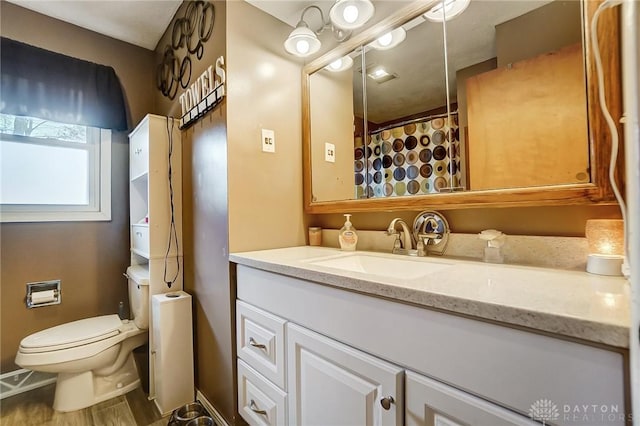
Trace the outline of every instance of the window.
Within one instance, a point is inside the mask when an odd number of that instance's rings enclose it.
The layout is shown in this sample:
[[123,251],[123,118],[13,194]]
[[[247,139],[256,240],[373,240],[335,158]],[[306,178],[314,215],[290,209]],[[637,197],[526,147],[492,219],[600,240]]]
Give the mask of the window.
[[0,114],[0,217],[2,222],[85,221],[111,220],[111,131],[79,125],[61,123],[35,118]]

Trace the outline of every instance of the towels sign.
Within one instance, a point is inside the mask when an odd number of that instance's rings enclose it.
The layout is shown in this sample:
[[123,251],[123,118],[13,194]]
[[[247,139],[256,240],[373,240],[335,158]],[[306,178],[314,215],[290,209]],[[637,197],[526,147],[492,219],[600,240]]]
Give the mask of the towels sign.
[[182,113],[179,125],[180,129],[185,129],[191,125],[205,114],[217,106],[225,96],[225,87],[226,75],[224,67],[224,57],[221,56],[216,59],[215,65],[210,65],[179,97]]

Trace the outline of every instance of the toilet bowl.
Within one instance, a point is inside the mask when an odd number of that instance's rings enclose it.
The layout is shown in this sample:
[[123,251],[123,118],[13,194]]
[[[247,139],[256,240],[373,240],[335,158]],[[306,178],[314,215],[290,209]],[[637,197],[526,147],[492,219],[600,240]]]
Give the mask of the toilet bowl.
[[39,331],[22,339],[15,361],[17,365],[28,370],[57,373],[57,380],[53,408],[58,411],[65,412],[81,409],[129,392],[140,385],[140,381],[132,351],[148,341],[148,270],[140,266],[128,268],[130,302],[134,320],[122,320],[115,314],[82,319]]
[[115,314],[84,319],[68,323],[38,332],[22,339],[15,363],[25,369],[58,374],[53,409],[64,412],[78,410],[133,390],[141,384],[131,350],[146,343],[148,339],[147,330],[139,329],[134,322],[123,321]]

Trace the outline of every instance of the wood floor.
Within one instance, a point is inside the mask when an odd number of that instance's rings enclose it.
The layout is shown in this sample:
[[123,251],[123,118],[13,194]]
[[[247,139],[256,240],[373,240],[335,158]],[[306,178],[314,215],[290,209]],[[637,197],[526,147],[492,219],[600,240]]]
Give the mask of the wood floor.
[[0,426],[26,426],[30,425],[57,426],[167,426],[168,418],[161,418],[153,402],[148,400],[141,388],[136,389],[123,396],[117,397],[85,409],[67,413],[55,412],[52,407],[55,388],[55,383],[44,387],[3,399],[0,403]]

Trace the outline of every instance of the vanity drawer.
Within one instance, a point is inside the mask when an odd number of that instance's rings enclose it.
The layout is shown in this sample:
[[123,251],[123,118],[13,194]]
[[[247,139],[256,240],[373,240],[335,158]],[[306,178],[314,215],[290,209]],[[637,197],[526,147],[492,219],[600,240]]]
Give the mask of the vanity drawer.
[[248,424],[253,426],[274,425],[287,425],[286,412],[286,403],[287,395],[281,390],[267,380],[241,360],[238,360],[238,409],[241,416]]
[[237,353],[240,358],[279,387],[286,390],[285,385],[285,352],[284,347],[285,343],[284,334],[286,320],[241,301],[237,301]]
[[131,237],[132,245],[132,250],[137,254],[149,258],[149,229],[148,225],[132,225],[132,239]]

